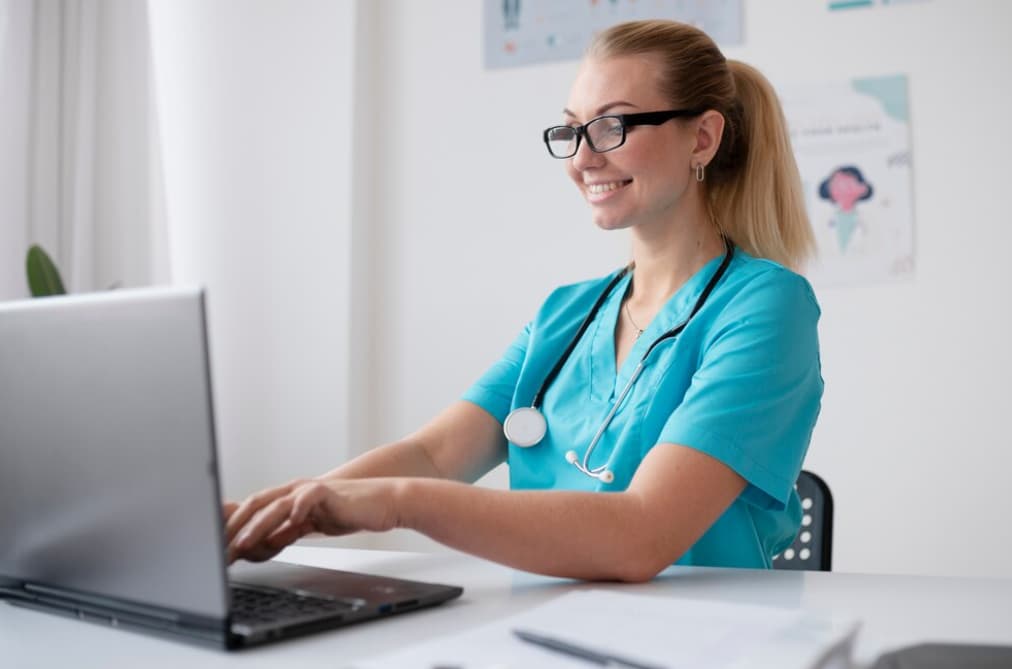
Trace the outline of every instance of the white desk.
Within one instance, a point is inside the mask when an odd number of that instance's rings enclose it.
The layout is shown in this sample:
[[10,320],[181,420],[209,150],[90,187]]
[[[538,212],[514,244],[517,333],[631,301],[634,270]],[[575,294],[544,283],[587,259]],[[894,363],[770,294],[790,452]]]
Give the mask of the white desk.
[[168,667],[194,669],[209,667],[323,667],[334,669],[354,666],[354,661],[439,634],[457,632],[522,611],[574,588],[618,588],[637,593],[832,611],[862,619],[856,651],[858,661],[869,664],[880,652],[923,641],[950,641],[1012,645],[1012,580],[860,575],[833,573],[672,568],[650,583],[635,586],[590,584],[533,576],[460,554],[420,554],[293,546],[281,556],[291,562],[456,584],[466,588],[461,599],[437,607],[264,647],[230,654],[38,613],[0,603],[0,667],[18,669],[41,667]]

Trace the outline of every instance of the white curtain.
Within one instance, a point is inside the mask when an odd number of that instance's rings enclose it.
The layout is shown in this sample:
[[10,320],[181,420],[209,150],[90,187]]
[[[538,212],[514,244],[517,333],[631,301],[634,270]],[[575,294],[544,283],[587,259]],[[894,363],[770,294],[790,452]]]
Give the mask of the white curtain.
[[160,182],[152,178],[153,128],[150,99],[150,54],[145,3],[114,0],[0,0],[0,67],[0,221],[0,300],[27,295],[23,260],[29,244],[40,243],[58,264],[69,292],[82,292],[107,288],[113,285],[142,285],[163,279],[161,216],[153,215]]
[[28,100],[31,90],[31,28],[33,20],[32,2],[12,0],[0,0],[0,300],[23,296],[27,292],[24,285],[23,254],[27,237],[29,148],[30,144],[27,140],[29,125],[29,109]]

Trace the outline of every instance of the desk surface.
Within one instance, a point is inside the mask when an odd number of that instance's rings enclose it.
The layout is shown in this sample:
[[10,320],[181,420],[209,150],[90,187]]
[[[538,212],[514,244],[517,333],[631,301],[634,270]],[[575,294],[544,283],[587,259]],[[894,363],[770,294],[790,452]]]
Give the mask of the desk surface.
[[457,632],[526,610],[570,590],[587,587],[617,589],[635,593],[830,611],[862,620],[855,655],[861,664],[869,663],[882,652],[926,640],[1012,645],[1012,580],[673,567],[648,584],[633,585],[588,584],[536,576],[456,553],[422,554],[315,547],[291,547],[280,558],[296,563],[462,585],[466,590],[460,599],[435,608],[231,654],[80,622],[0,604],[0,665],[21,668],[77,666],[134,667],[140,659],[145,667],[325,667],[335,669],[354,666],[354,661],[437,635]]

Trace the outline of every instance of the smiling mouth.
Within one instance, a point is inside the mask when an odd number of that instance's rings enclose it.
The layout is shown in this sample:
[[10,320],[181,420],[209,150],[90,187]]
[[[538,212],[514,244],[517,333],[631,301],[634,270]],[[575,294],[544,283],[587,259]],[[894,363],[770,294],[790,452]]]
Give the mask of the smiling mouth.
[[589,194],[596,195],[602,194],[617,190],[626,186],[632,182],[631,178],[628,180],[616,181],[604,183],[588,184],[586,188]]

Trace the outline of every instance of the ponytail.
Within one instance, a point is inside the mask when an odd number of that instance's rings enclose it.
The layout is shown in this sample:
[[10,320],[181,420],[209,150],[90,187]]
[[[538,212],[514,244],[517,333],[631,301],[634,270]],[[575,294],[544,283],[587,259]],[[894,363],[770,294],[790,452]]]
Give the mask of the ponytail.
[[744,63],[731,60],[726,63],[734,84],[735,98],[726,115],[726,125],[730,131],[714,159],[713,179],[707,191],[707,201],[711,214],[726,235],[751,255],[770,259],[793,269],[801,269],[807,259],[814,255],[815,240],[806,211],[800,176],[794,157],[785,118],[775,92],[766,78],[756,69]]

